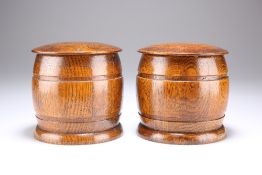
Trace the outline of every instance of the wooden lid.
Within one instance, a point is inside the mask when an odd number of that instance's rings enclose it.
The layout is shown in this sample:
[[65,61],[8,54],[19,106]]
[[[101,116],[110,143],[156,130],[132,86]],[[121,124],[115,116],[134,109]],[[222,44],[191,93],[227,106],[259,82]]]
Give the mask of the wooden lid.
[[117,47],[110,45],[101,43],[93,42],[62,42],[60,43],[55,43],[41,46],[33,49],[32,52],[34,52],[40,54],[62,55],[79,54],[107,54],[119,52],[121,51],[121,49]]
[[215,46],[204,44],[181,43],[180,43],[165,43],[161,44],[151,45],[151,46],[140,49],[139,48],[139,52],[146,54],[159,55],[168,55],[187,56],[192,56],[190,55],[199,56],[204,56],[217,55],[221,55],[228,54],[228,51],[217,47]]

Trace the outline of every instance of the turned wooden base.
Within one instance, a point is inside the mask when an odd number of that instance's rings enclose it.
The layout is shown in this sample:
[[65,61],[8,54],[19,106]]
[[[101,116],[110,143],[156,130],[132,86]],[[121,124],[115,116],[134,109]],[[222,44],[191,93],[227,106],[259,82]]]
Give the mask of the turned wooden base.
[[138,127],[138,135],[144,139],[155,142],[170,144],[182,144],[186,145],[199,144],[204,144],[216,142],[221,140],[225,138],[226,134],[224,126],[223,126],[216,130],[203,132],[196,133],[170,132],[155,130],[151,129],[140,123]]
[[119,138],[122,134],[123,130],[121,124],[118,124],[117,126],[111,129],[100,132],[94,133],[71,134],[56,133],[52,133],[41,129],[37,126],[34,134],[36,139],[43,142],[54,144],[72,145],[85,144],[93,144],[105,142],[113,140]]

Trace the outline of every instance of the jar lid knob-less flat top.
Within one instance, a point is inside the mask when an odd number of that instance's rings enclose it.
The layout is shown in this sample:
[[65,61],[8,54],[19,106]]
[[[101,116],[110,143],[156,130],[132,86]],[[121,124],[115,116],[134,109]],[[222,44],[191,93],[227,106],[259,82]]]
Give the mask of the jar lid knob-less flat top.
[[165,43],[161,44],[151,45],[151,46],[140,49],[139,48],[139,52],[144,54],[161,55],[166,55],[185,56],[208,56],[221,55],[228,54],[228,51],[218,47],[210,45],[204,44],[183,43],[182,43]]
[[33,49],[32,52],[34,52],[40,54],[57,55],[84,54],[108,54],[120,52],[122,50],[119,48],[111,45],[95,42],[62,42],[60,43],[55,43],[41,46]]

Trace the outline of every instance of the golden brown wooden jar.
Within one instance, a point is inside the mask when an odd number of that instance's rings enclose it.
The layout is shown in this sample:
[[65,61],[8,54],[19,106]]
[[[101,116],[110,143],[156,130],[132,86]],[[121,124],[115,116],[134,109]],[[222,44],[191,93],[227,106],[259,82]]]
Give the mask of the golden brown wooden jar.
[[44,142],[58,144],[87,144],[98,143],[112,140],[118,138],[122,132],[122,128],[119,122],[122,94],[123,79],[121,73],[121,65],[118,53],[121,49],[113,46],[99,43],[79,42],[68,42],[66,43],[57,43],[43,46],[33,49],[33,52],[37,53],[34,66],[32,82],[33,102],[36,113],[38,124],[35,131],[35,138]]
[[138,134],[143,138],[151,141],[174,144],[200,144],[209,143],[221,140],[225,137],[225,129],[222,123],[228,100],[229,82],[227,74],[227,65],[223,56],[229,52],[220,48],[203,44],[188,44],[170,43],[151,46],[138,50],[143,54],[139,65],[137,79],[137,88],[139,108],[139,114],[142,120],[138,128]]

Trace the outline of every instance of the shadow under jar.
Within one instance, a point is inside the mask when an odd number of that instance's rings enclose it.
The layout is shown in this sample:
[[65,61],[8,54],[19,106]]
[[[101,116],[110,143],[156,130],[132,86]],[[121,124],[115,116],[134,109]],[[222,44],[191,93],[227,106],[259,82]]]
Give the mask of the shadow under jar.
[[109,141],[120,137],[122,132],[122,128],[119,122],[120,112],[122,97],[122,92],[123,80],[121,72],[121,65],[118,53],[121,49],[113,46],[100,43],[86,42],[65,42],[46,45],[31,50],[37,53],[34,66],[32,82],[33,102],[36,113],[38,124],[35,131],[35,139],[45,142],[56,144],[91,144]]
[[137,95],[139,106],[139,113],[141,120],[138,129],[139,136],[150,141],[173,144],[202,144],[215,142],[226,138],[225,129],[222,123],[228,100],[229,86],[229,80],[227,74],[227,66],[224,57],[228,52],[224,49],[204,44],[169,43],[165,44],[154,45],[138,50],[143,54],[139,65],[137,79]]

